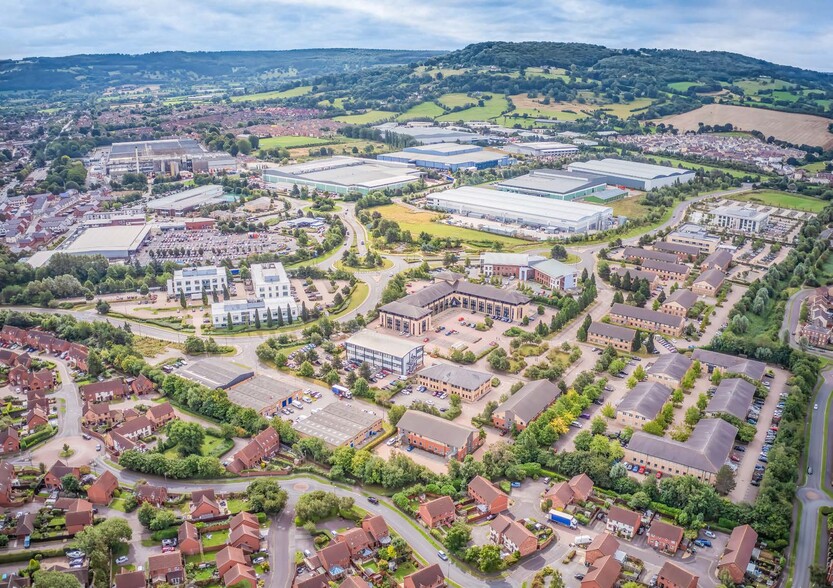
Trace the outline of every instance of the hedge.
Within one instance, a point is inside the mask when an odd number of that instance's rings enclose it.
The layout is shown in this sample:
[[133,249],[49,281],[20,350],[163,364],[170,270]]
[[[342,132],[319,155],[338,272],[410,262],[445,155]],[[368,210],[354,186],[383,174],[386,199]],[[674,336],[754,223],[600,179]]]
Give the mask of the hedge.
[[32,446],[53,436],[57,433],[57,427],[50,427],[49,428],[40,430],[34,434],[21,439],[20,444],[21,449],[26,449]]
[[155,541],[160,541],[166,539],[170,539],[178,537],[178,525],[177,527],[173,527],[156,531],[151,534],[151,538]]
[[4,563],[27,562],[32,559],[36,559],[39,555],[40,558],[65,557],[65,553],[63,548],[55,548],[51,549],[28,550],[11,552],[0,553],[0,564]]

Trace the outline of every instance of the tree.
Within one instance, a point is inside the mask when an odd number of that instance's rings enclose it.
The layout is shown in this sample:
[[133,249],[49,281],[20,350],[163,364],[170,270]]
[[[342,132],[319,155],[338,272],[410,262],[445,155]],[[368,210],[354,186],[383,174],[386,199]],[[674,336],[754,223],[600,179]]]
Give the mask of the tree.
[[204,427],[197,423],[178,420],[173,420],[167,427],[167,431],[169,439],[177,448],[178,453],[183,457],[190,455],[200,455],[202,445],[205,439],[205,431]]
[[64,572],[39,570],[34,573],[34,585],[40,588],[81,588],[82,586],[78,579],[71,574]]
[[736,487],[735,475],[732,469],[728,465],[724,465],[717,471],[715,482],[715,490],[722,495],[727,495]]
[[91,349],[88,354],[87,362],[88,370],[87,370],[89,375],[95,377],[99,376],[104,371],[104,367],[101,356],[97,350]]
[[653,334],[648,333],[646,337],[644,342],[647,353],[653,354],[655,350],[655,347]]
[[205,352],[205,346],[204,342],[201,338],[191,335],[186,338],[184,345],[185,352],[190,355],[195,355],[200,354]]
[[478,562],[478,566],[481,572],[488,573],[494,572],[502,569],[505,565],[501,557],[501,549],[497,545],[489,543],[481,547],[479,551]]
[[315,372],[313,365],[308,361],[304,361],[299,367],[298,371],[298,375],[302,377],[313,377]]
[[101,315],[107,315],[111,309],[111,305],[106,301],[102,299],[99,299],[96,304],[95,308],[97,313]]
[[278,514],[284,509],[288,497],[286,491],[282,489],[276,481],[269,479],[262,478],[254,481],[247,487],[246,494],[249,502],[250,510],[257,512],[263,512],[270,516]]
[[596,416],[591,422],[591,433],[594,435],[602,435],[606,432],[607,424],[605,420],[601,416]]
[[365,377],[358,377],[352,387],[352,392],[355,396],[360,397],[368,397],[370,394],[370,388],[368,383]]
[[187,303],[184,291],[180,291],[180,296],[179,298],[180,304],[183,309],[187,307]]
[[61,486],[64,492],[71,495],[78,496],[81,491],[81,486],[80,482],[78,478],[71,474],[65,474],[61,479]]
[[388,411],[388,419],[390,424],[395,427],[407,409],[405,406],[397,404],[392,405]]
[[450,527],[446,533],[444,545],[453,553],[458,553],[466,547],[471,538],[471,530],[469,526],[457,521]]
[[84,551],[89,559],[91,568],[94,572],[95,588],[107,588],[110,583],[110,574],[113,551],[122,549],[132,537],[132,531],[128,522],[124,518],[111,517],[106,519],[98,525],[87,527],[75,535],[73,542],[74,547]]
[[176,515],[171,510],[165,509],[160,509],[155,511],[155,513],[150,523],[149,529],[152,531],[157,531],[166,529],[177,524],[178,521]]

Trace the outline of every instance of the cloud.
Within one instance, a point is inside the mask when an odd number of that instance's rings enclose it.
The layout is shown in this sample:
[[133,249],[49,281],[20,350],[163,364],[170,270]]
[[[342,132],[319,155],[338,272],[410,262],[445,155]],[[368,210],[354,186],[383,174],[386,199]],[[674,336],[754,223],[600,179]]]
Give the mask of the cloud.
[[168,50],[242,50],[329,47],[355,47],[412,49],[454,49],[470,43],[492,40],[520,41],[525,40],[578,41],[617,47],[652,47],[734,51],[788,65],[829,70],[833,36],[827,19],[817,17],[829,9],[825,0],[794,0],[786,11],[782,0],[758,0],[754,4],[743,0],[565,0],[343,0],[145,0],[136,3],[119,0],[39,0],[35,3],[12,2],[0,23],[0,57],[54,56],[81,53],[137,53]]

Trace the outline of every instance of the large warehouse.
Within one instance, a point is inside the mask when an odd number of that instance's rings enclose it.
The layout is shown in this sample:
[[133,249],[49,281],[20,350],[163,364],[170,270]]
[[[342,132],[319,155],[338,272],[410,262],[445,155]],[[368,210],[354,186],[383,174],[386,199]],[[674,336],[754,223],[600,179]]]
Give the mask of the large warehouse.
[[427,195],[426,200],[428,206],[448,212],[476,218],[484,218],[503,222],[530,225],[568,232],[582,232],[607,228],[613,220],[612,208],[582,203],[563,201],[520,194],[509,197],[503,192],[477,187],[463,187]]
[[225,360],[212,358],[197,361],[180,369],[178,375],[213,389],[227,389],[246,381],[254,376],[254,371],[242,367],[235,363]]
[[443,127],[414,123],[403,125],[399,125],[396,123],[386,123],[374,127],[383,132],[389,132],[410,137],[420,144],[457,143],[470,143],[487,140],[484,136],[476,133],[460,131]]
[[580,149],[576,146],[571,144],[547,141],[540,141],[537,142],[507,143],[502,149],[508,152],[521,155],[544,158],[545,157],[559,157],[578,153]]
[[411,165],[389,162],[375,161],[349,157],[338,156],[329,158],[263,170],[263,180],[269,187],[290,190],[294,185],[307,187],[329,193],[344,194],[355,192],[366,194],[371,191],[402,188],[419,180],[423,173]]
[[309,415],[302,419],[297,419],[292,427],[301,435],[307,437],[314,437],[320,439],[331,448],[342,447],[359,447],[369,440],[383,432],[382,415],[378,413],[341,403],[332,403]]
[[347,360],[360,364],[365,362],[378,368],[386,368],[402,375],[410,374],[423,365],[424,352],[422,343],[379,333],[366,329],[355,334],[346,341]]
[[225,202],[223,186],[209,184],[158,198],[148,202],[146,207],[149,211],[169,216],[180,216],[194,211],[203,206]]
[[646,191],[665,186],[691,182],[695,177],[695,172],[691,170],[615,159],[607,158],[600,160],[592,160],[584,162],[573,162],[568,165],[568,170],[577,172],[597,174],[605,178],[607,183],[634,189]]
[[102,255],[109,259],[125,259],[136,253],[148,236],[150,228],[148,224],[113,227],[94,227],[78,230],[68,237],[57,252],[73,255]]
[[461,169],[481,169],[509,165],[511,159],[506,155],[492,151],[488,151],[478,146],[449,143],[441,143],[432,145],[413,147],[409,147],[399,152],[378,155],[376,160],[411,164],[425,168],[446,170],[451,172]]
[[599,200],[611,201],[622,197],[626,194],[622,189],[608,189],[606,179],[594,174],[584,174],[565,170],[547,169],[538,169],[524,175],[513,178],[505,179],[493,185],[503,191],[568,201],[581,198],[594,197]]
[[106,170],[110,176],[120,176],[126,173],[139,173],[146,174],[159,173],[175,175],[181,171],[207,172],[232,171],[236,170],[236,158],[224,152],[208,152],[195,140],[188,138],[173,138],[167,139],[146,141],[115,143],[111,146],[106,154]]

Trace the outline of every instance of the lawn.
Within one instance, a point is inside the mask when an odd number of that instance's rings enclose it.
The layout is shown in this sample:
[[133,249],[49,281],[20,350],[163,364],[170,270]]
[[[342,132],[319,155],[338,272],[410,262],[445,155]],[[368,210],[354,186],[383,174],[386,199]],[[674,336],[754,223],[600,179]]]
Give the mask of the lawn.
[[687,91],[690,87],[698,85],[698,82],[681,81],[683,82],[676,82],[668,84],[670,88],[678,91],[683,92]]
[[127,512],[126,509],[125,500],[121,498],[114,498],[109,505],[109,508],[122,512]]
[[[205,457],[219,457],[226,453],[233,448],[233,440],[220,438],[207,433],[201,446],[201,455]],[[176,446],[166,450],[163,454],[169,459],[179,459],[180,456]]]
[[569,76],[564,68],[549,68],[549,73],[545,73],[542,68],[536,67],[530,67],[525,69],[527,79],[538,77],[549,79],[562,79],[566,81],[569,80]]
[[601,204],[601,205],[611,207],[615,215],[627,217],[631,219],[639,218],[645,216],[650,210],[648,207],[641,203],[642,196],[633,196],[607,204]]
[[469,96],[464,93],[453,93],[449,94],[445,94],[438,99],[439,102],[449,108],[468,106],[477,104],[477,99]]
[[225,529],[227,530],[215,531],[206,534],[202,536],[202,542],[204,547],[209,547],[226,544],[229,534],[229,530]]
[[422,118],[435,118],[444,114],[445,110],[433,102],[423,102],[411,108],[396,119],[399,121],[404,121]]
[[811,197],[776,191],[757,191],[731,196],[731,200],[746,201],[761,203],[766,205],[817,213],[824,209],[829,202]]
[[304,95],[310,92],[313,86],[300,86],[298,87],[283,91],[276,91],[257,93],[239,96],[234,96],[231,98],[232,102],[259,101],[296,97]]
[[227,499],[227,508],[231,514],[236,514],[246,509],[248,505],[246,500],[240,499]]
[[[483,101],[484,106],[474,106],[461,111],[449,113],[437,118],[438,121],[464,121],[487,120],[495,118],[508,110],[509,106],[508,102],[503,95],[489,94],[484,94],[484,96],[491,95],[493,98]],[[442,104],[448,104],[441,97]],[[474,104],[478,103],[475,99]],[[470,101],[472,99],[465,97]]]
[[146,358],[152,358],[165,352],[169,347],[177,345],[148,337],[134,336],[134,343],[133,348]]
[[755,95],[762,90],[779,90],[791,87],[789,83],[785,81],[779,80],[763,79],[765,80],[744,80],[736,81],[734,85],[741,88],[747,96]]
[[340,116],[334,118],[335,121],[351,124],[359,125],[379,122],[396,116],[396,112],[375,110],[371,110],[364,113]]
[[478,246],[485,246],[483,242],[487,242],[490,248],[494,242],[499,242],[508,247],[518,246],[528,244],[523,240],[440,223],[430,222],[441,215],[428,211],[415,211],[404,206],[395,204],[373,208],[373,212],[378,212],[385,218],[396,221],[402,230],[409,230],[415,238],[423,231],[433,236],[444,238],[461,238],[464,242]]
[[309,147],[332,144],[335,140],[315,137],[295,136],[288,136],[272,137],[260,139],[259,144],[259,149],[285,148],[287,149],[305,147]]
[[411,562],[407,562],[400,565],[394,573],[394,577],[401,583],[405,576],[409,575],[417,571],[416,567]]
[[823,161],[819,161],[821,162],[816,162],[808,164],[800,167],[806,170],[811,173],[816,173],[824,171],[826,167],[827,162]]

